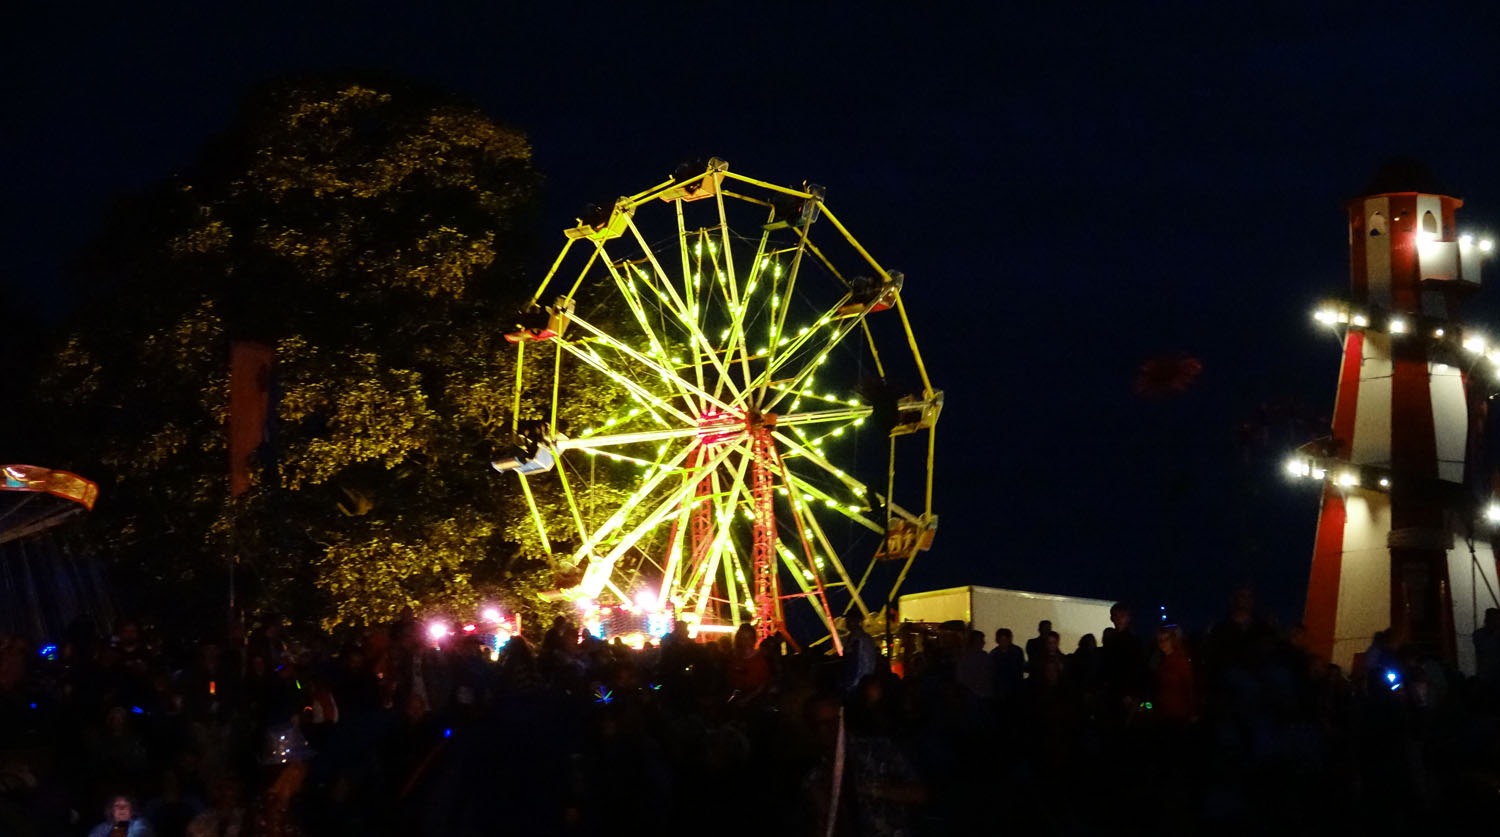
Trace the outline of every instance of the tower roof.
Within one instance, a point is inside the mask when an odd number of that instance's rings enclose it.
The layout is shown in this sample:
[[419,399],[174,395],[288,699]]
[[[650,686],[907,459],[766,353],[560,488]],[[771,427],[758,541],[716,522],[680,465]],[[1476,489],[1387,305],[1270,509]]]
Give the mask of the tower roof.
[[1411,157],[1394,157],[1383,163],[1362,191],[1362,196],[1396,193],[1415,192],[1429,194],[1451,196],[1433,173],[1423,162]]

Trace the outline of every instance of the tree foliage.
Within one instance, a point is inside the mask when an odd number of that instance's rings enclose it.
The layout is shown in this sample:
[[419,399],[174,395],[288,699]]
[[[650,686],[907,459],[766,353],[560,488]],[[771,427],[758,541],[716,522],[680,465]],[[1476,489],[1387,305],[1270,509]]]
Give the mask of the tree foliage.
[[[93,542],[164,596],[222,582],[228,556],[238,555],[255,610],[318,620],[326,627],[374,622],[426,611],[462,612],[493,598],[529,609],[552,577],[514,480],[487,467],[510,424],[515,356],[501,336],[530,289],[519,272],[539,181],[526,138],[462,102],[397,83],[322,79],[278,82],[250,97],[233,129],[207,147],[194,169],[123,205],[85,264],[93,300],[51,362],[44,389],[82,468],[101,479],[102,499],[91,521]],[[240,338],[274,347],[274,423],[250,492],[230,498],[226,438],[229,345]],[[589,410],[587,381],[573,380],[579,415]],[[538,499],[551,515],[563,513],[560,499],[543,494]],[[535,415],[543,393],[528,392],[524,412]]]

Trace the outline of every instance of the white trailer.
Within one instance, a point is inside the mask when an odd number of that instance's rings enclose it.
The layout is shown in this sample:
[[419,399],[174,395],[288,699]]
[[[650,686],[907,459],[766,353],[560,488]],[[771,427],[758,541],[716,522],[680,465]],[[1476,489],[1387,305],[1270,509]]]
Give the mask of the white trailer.
[[965,586],[901,595],[898,607],[899,618],[904,622],[940,623],[952,620],[959,620],[984,633],[987,649],[994,646],[995,629],[1003,627],[1012,629],[1015,644],[1023,647],[1028,639],[1037,635],[1038,622],[1049,619],[1061,640],[1061,649],[1065,654],[1074,651],[1083,634],[1090,633],[1102,643],[1104,629],[1112,626],[1108,615],[1114,601],[977,586]]

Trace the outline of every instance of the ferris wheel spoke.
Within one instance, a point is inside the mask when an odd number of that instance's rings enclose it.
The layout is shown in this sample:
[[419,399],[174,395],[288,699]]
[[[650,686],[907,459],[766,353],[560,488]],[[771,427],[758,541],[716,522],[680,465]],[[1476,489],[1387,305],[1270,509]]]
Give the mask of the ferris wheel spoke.
[[744,391],[735,384],[730,368],[726,363],[732,355],[729,351],[717,348],[694,318],[683,318],[680,323],[687,334],[694,360],[692,364],[699,388],[707,391],[708,383],[704,378],[705,362],[712,367],[715,384],[714,395],[722,399],[726,390],[731,394],[727,398],[737,403],[744,401]]
[[658,296],[661,301],[669,306],[669,310],[681,322],[688,322],[691,309],[689,305],[677,292],[672,283],[658,280],[668,274],[636,224],[631,218],[627,223],[627,227],[633,235],[653,270],[650,275],[636,267],[637,273]]
[[836,654],[842,655],[843,651],[836,624],[827,599],[825,585],[811,567],[801,562],[797,555],[783,544],[778,542],[777,547],[778,555],[789,570],[791,576],[801,591],[803,597],[809,602],[823,624],[832,640]]
[[753,290],[755,278],[753,269],[744,289],[743,300],[740,295],[729,224],[722,192],[716,192],[715,198],[719,219],[718,230],[724,263],[724,272],[727,277],[727,286],[730,291],[731,300],[738,301],[732,320],[740,349],[741,368],[744,382],[743,391],[750,392],[752,378],[749,356],[749,347],[744,327],[745,316],[749,308],[749,298]]
[[852,406],[845,408],[777,415],[776,423],[777,427],[798,427],[840,422],[851,424],[858,420],[866,418],[873,413],[873,408],[866,406]]
[[[697,360],[706,358],[718,374],[718,380],[729,379],[729,372],[712,343],[702,331],[691,306],[683,302],[670,282],[658,282],[643,271],[635,268],[643,283],[647,283],[666,306],[678,326],[686,336],[686,340],[695,360],[691,365],[695,372],[697,390],[707,392],[702,363]],[[665,346],[657,335],[652,334],[649,338],[654,350],[665,360],[672,360],[674,367],[681,363],[674,358],[668,358]],[[734,399],[740,398],[740,390],[731,384]],[[655,262],[653,253],[653,265],[657,270],[661,270],[659,263]],[[649,328],[642,317],[643,328]],[[655,276],[665,276],[664,271]]]
[[[688,233],[683,201],[674,201],[682,284],[682,296],[685,302],[679,321],[689,333],[689,349],[694,360],[692,367],[697,384],[700,389],[707,389],[703,364],[699,361],[700,351],[706,351],[717,367],[721,377],[728,374],[714,356],[711,344],[697,342],[703,336],[698,320],[700,314],[697,290],[698,281],[694,279],[688,251]],[[663,282],[670,286],[671,282]],[[664,270],[663,277],[667,275]]]
[[675,417],[684,424],[694,424],[694,419],[650,390],[613,369],[595,354],[569,342],[560,343],[569,354],[603,374],[626,390],[632,395]]
[[[710,356],[723,355],[724,363],[732,367],[738,364],[741,377],[747,384],[750,379],[749,352],[744,326],[744,317],[748,310],[748,292],[742,300],[741,290],[734,266],[733,253],[721,195],[717,202],[718,222],[714,227],[697,230],[698,240],[693,244],[689,272],[684,278],[688,286],[696,286],[704,280],[704,251],[712,273],[708,292],[697,295],[699,316],[693,320],[700,331],[706,331],[709,316],[715,308],[711,301],[719,301],[728,323],[721,330],[717,348],[711,344],[706,350]],[[715,393],[720,395],[726,387],[740,393],[747,390],[734,384],[734,376],[721,367],[715,382]],[[716,231],[720,234],[717,242],[711,233]],[[686,237],[683,244],[686,257]]]
[[[648,365],[655,366],[658,377],[664,375],[666,362],[669,354],[659,335],[652,325],[650,316],[640,299],[633,282],[628,276],[623,276],[614,264],[608,264],[607,269],[622,297],[631,311],[641,332],[645,337],[650,351],[644,354],[630,347],[582,318],[575,315],[571,319],[593,335],[594,339],[637,358],[647,358]],[[670,383],[680,387],[680,383],[663,377]],[[653,356],[661,359],[661,363],[648,359]],[[688,392],[684,390],[678,394],[688,396]]]
[[[651,288],[677,322],[687,333],[688,339],[696,355],[700,350],[707,352],[707,356],[718,369],[721,379],[728,378],[727,371],[714,353],[712,345],[698,326],[697,317],[692,291],[696,283],[687,280],[691,275],[686,254],[685,239],[682,247],[684,284],[688,299],[683,299],[671,282],[662,281],[668,274],[632,218],[628,218],[625,223],[642,250],[652,269],[650,274],[633,265],[642,282]],[[650,334],[653,346],[659,353],[666,354],[657,335]],[[698,389],[706,388],[699,368]],[[643,328],[649,331],[645,316],[638,316]],[[678,207],[679,231],[682,226],[681,206],[679,202]]]
[[788,458],[794,457],[812,463],[842,483],[857,496],[870,498],[887,509],[891,515],[911,523],[920,523],[922,519],[919,515],[892,501],[884,492],[872,490],[864,483],[850,476],[829,462],[809,446],[803,445],[784,435],[777,433],[776,438],[788,448]]
[[[786,391],[798,389],[818,368],[824,364],[829,354],[848,334],[854,327],[854,323],[847,321],[839,321],[839,325],[828,338],[823,346],[784,387],[779,395],[772,399],[764,408],[768,411],[774,410],[776,405],[785,397]],[[768,386],[779,367],[768,364],[767,368],[753,385],[758,388]],[[817,322],[825,325],[826,315]]]
[[687,447],[671,460],[669,465],[660,469],[658,473],[646,479],[618,510],[585,539],[577,551],[578,556],[591,555],[598,544],[626,523],[630,512],[634,510],[635,506],[656,490],[657,486],[691,453],[691,447]]
[[634,432],[583,436],[576,438],[557,439],[552,446],[557,450],[576,450],[602,452],[607,448],[616,446],[694,438],[702,434],[705,430],[695,424],[691,426]]
[[[777,361],[776,350],[780,348],[785,335],[786,321],[792,308],[792,303],[806,250],[810,243],[805,230],[799,229],[796,246],[791,249],[792,255],[785,286],[777,289],[774,284],[780,277],[779,260],[773,270],[773,292],[781,301],[772,313],[771,345],[772,353],[768,358],[767,371],[780,365]],[[801,342],[796,342],[788,350],[787,354],[793,353]],[[769,374],[765,377],[770,380]]]
[[[743,324],[744,314],[747,306],[741,302],[737,279],[729,266],[720,266],[717,260],[717,248],[710,250],[710,258],[713,265],[718,294],[727,315],[728,323],[721,332],[722,351],[726,363],[733,367],[737,365],[746,390],[750,382],[749,351]],[[720,388],[732,388],[743,391],[735,382],[733,373],[720,377],[718,384]]]
[[859,495],[869,490],[866,485],[830,463],[819,453],[807,445],[802,444],[786,434],[773,430],[773,436],[791,453],[817,466],[843,484],[854,494]]
[[[614,568],[620,557],[635,546],[641,539],[671,517],[682,502],[682,498],[677,491],[671,492],[639,522],[625,533],[609,552],[602,559],[592,560],[581,585],[587,595],[596,596],[613,574]],[[580,556],[588,554],[580,550]]]
[[788,476],[788,489],[800,492],[802,503],[811,504],[815,501],[821,501],[823,507],[844,517],[873,532],[884,535],[885,529],[883,525],[869,519],[859,512],[860,506],[850,503],[842,503],[818,486],[789,471]]
[[[559,457],[555,469],[558,476],[559,484],[563,491],[565,501],[580,542],[587,540],[587,527],[577,500],[567,476],[567,468],[568,464],[565,458]],[[525,475],[521,475],[521,479],[525,482]],[[551,552],[550,544],[546,551]]]
[[[576,317],[572,318],[572,322],[578,322],[598,339],[652,368],[661,379],[678,388],[681,396],[695,409],[701,409],[703,405],[693,403],[693,391],[687,382],[669,373],[665,365],[670,355],[653,325],[631,277],[622,274],[616,265],[606,259],[606,267],[618,290],[632,312],[641,331],[647,339],[651,353],[662,360],[659,364],[594,326]],[[604,253],[602,241],[597,252]],[[653,287],[652,291],[660,297],[660,292]]]
[[863,615],[868,616],[870,612],[862,597],[860,586],[854,583],[823,528],[818,516],[804,506],[800,515],[799,522],[812,531],[812,536],[820,548],[826,553],[828,562],[832,567],[850,595],[853,602],[859,609]]
[[[679,391],[682,396],[693,395],[721,409],[728,410],[729,405],[681,376],[676,371],[622,343],[587,321],[574,318],[574,322],[595,337],[599,343],[605,345],[636,362]],[[693,420],[653,394],[650,400],[659,407],[671,410],[680,418],[690,424]],[[573,347],[574,356],[593,358],[586,351]],[[645,389],[639,385],[631,381],[631,387]],[[575,345],[564,342],[565,347]],[[600,369],[600,362],[595,366]]]
[[677,519],[674,523],[665,554],[665,564],[662,568],[661,583],[658,589],[658,601],[663,601],[666,597],[664,592],[671,589],[679,571],[685,542],[691,542],[691,518],[696,504],[695,500],[698,492],[698,484],[701,478],[690,468],[683,472],[683,493],[678,495],[687,498],[690,492],[694,497],[690,499],[685,499],[679,506]]

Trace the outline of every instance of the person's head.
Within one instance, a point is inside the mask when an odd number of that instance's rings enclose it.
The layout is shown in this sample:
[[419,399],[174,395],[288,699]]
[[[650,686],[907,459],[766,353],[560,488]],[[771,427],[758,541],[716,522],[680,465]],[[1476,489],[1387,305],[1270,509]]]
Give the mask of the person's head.
[[1077,648],[1078,650],[1087,652],[1096,649],[1098,644],[1095,636],[1091,633],[1086,633],[1080,637]]
[[1052,622],[1049,620],[1041,620],[1038,624],[1038,636],[1045,638],[1052,630]]
[[111,736],[120,736],[129,733],[129,716],[127,710],[122,706],[112,706],[107,710],[105,718],[105,729]]
[[736,630],[734,638],[734,648],[741,653],[747,653],[756,649],[756,629],[751,623],[740,623]]
[[968,637],[968,644],[970,648],[982,650],[985,644],[985,637],[983,631],[977,630],[970,630]]
[[1307,627],[1303,624],[1299,623],[1291,627],[1287,633],[1287,640],[1293,646],[1300,649],[1306,649],[1308,642]]
[[1156,631],[1156,640],[1158,649],[1162,654],[1167,655],[1178,653],[1182,650],[1182,640],[1180,630],[1174,625],[1163,625]]
[[784,644],[784,638],[779,634],[770,634],[759,643],[759,650],[768,657],[774,659],[780,658],[785,655]]
[[1126,630],[1130,625],[1132,616],[1132,612],[1130,606],[1123,602],[1116,602],[1110,609],[1110,620],[1114,627],[1119,630]]
[[111,824],[128,823],[134,818],[134,807],[131,797],[121,794],[111,797],[107,806],[105,814],[106,821]]
[[1048,653],[1060,652],[1060,636],[1058,632],[1054,631],[1049,631],[1045,637],[1045,647]]
[[996,647],[1000,649],[1007,649],[1013,645],[1013,632],[1008,628],[998,628],[995,633],[995,639]]

